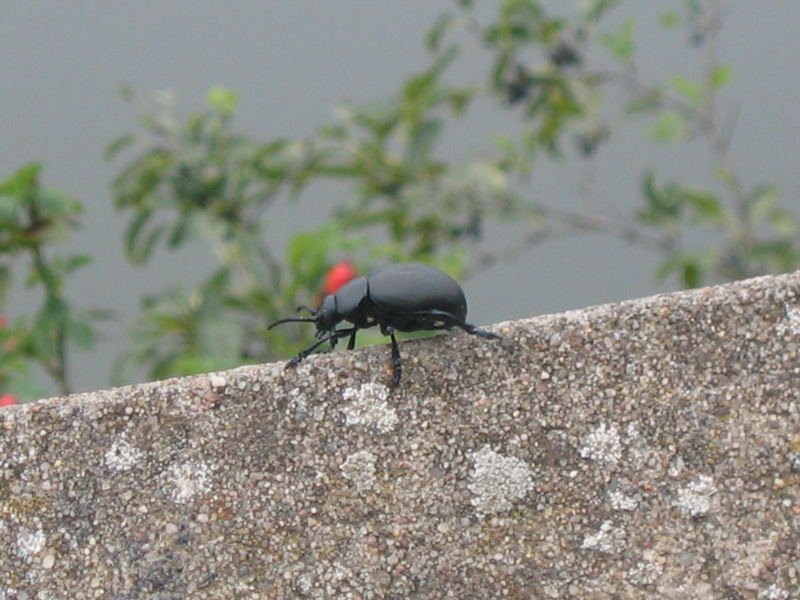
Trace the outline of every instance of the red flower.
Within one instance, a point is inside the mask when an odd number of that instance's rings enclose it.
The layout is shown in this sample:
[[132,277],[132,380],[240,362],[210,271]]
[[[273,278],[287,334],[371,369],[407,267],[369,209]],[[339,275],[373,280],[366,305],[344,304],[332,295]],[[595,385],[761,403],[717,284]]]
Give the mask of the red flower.
[[324,290],[325,294],[329,295],[334,293],[345,284],[356,277],[357,274],[353,265],[350,261],[345,260],[338,263],[329,270],[326,276]]
[[0,329],[4,328],[6,326],[7,322],[4,316],[0,315]]
[[18,402],[17,398],[13,395],[9,394],[0,395],[0,407],[2,407],[17,404]]

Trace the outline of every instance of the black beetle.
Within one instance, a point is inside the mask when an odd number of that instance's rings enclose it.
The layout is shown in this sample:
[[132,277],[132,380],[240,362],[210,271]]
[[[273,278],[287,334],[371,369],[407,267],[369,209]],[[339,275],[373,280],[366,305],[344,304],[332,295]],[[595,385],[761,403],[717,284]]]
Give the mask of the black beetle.
[[[269,325],[269,329],[286,322],[314,322],[317,328],[317,340],[288,362],[287,367],[293,367],[327,341],[334,347],[339,339],[349,335],[348,349],[352,350],[355,345],[357,330],[379,325],[382,334],[390,336],[393,372],[391,388],[399,383],[401,375],[401,359],[394,332],[460,328],[466,332],[489,339],[502,339],[498,335],[477,328],[465,321],[467,309],[465,296],[459,284],[444,272],[429,266],[418,264],[397,264],[387,266],[352,280],[324,299],[318,310],[302,307],[311,313],[312,317],[293,317],[281,319]],[[336,326],[342,321],[349,321],[354,326],[336,330]]]

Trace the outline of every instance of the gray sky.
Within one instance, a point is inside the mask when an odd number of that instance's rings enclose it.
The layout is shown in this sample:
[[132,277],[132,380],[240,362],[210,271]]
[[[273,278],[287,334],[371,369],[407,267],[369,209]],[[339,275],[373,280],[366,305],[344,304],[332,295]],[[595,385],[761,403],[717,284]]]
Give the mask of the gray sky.
[[[45,183],[74,195],[86,204],[86,220],[72,247],[95,255],[95,263],[76,277],[70,293],[80,305],[111,307],[129,323],[136,314],[138,297],[183,279],[193,256],[160,255],[158,265],[136,270],[124,262],[120,238],[125,219],[113,211],[107,184],[115,169],[103,163],[102,151],[111,138],[135,128],[135,115],[116,93],[118,83],[127,83],[144,96],[165,89],[175,90],[184,109],[200,106],[210,86],[221,84],[236,90],[242,99],[238,128],[258,137],[303,136],[332,117],[332,107],[342,101],[362,102],[391,94],[405,77],[427,65],[422,36],[436,15],[451,6],[445,1],[366,2],[359,0],[272,2],[189,0],[114,3],[103,0],[81,0],[77,2],[5,0],[0,25],[0,176],[4,177],[29,160],[43,161]],[[783,185],[788,203],[796,204],[799,177],[796,159],[800,142],[798,43],[800,12],[791,0],[730,1],[720,57],[736,66],[736,79],[726,99],[732,114],[738,111],[734,154],[749,184],[775,182]],[[612,240],[574,238],[538,248],[513,264],[505,264],[468,282],[471,321],[485,323],[645,295],[670,288],[671,283],[656,285],[651,277],[657,259]],[[604,200],[624,208],[638,202],[638,180],[645,165],[701,183],[709,171],[710,159],[701,147],[658,148],[636,135],[608,147],[598,161],[597,191]],[[655,81],[668,72],[692,75],[697,66],[678,33],[663,31],[654,24],[658,14],[679,2],[624,3],[621,13],[637,15],[639,55],[645,76]],[[107,386],[109,365],[119,349],[120,327],[108,326],[97,352],[76,358],[73,380],[80,390]],[[555,204],[573,203],[578,179],[573,163],[539,166],[532,190]],[[480,153],[486,133],[507,123],[502,115],[488,109],[473,114],[451,140],[456,146]],[[313,198],[299,207],[282,209],[281,217],[300,228],[313,208]],[[13,306],[21,310],[26,302],[18,295]]]

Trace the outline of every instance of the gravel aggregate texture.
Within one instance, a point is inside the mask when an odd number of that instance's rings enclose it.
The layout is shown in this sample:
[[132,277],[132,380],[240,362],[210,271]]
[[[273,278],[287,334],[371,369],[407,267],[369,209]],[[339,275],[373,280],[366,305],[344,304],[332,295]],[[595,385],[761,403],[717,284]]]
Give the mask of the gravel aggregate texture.
[[389,390],[389,351],[386,345],[314,356],[289,371],[277,362],[0,408],[0,600],[241,598],[310,599],[454,598],[751,599],[800,599],[800,272],[496,324],[488,329],[505,336],[499,343],[458,332],[402,343],[403,378],[399,388]]

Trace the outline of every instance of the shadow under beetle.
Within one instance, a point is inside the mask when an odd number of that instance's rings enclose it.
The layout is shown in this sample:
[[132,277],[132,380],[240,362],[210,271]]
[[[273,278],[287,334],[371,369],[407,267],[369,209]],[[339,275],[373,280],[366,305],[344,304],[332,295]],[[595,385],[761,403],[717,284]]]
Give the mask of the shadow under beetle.
[[[278,320],[269,325],[268,329],[287,322],[310,322],[316,325],[316,341],[301,351],[285,367],[294,367],[323,343],[329,342],[333,349],[340,338],[349,336],[348,351],[354,348],[358,330],[378,325],[382,334],[391,337],[392,369],[391,387],[398,385],[401,377],[401,358],[394,331],[410,332],[416,331],[460,328],[466,332],[488,339],[502,339],[498,335],[477,328],[465,321],[467,309],[465,296],[459,284],[444,272],[429,266],[418,264],[396,264],[381,268],[365,276],[355,278],[324,299],[319,309],[315,311],[305,306],[298,307],[311,313],[311,317],[291,317]],[[335,328],[341,321],[348,321],[353,327]]]

